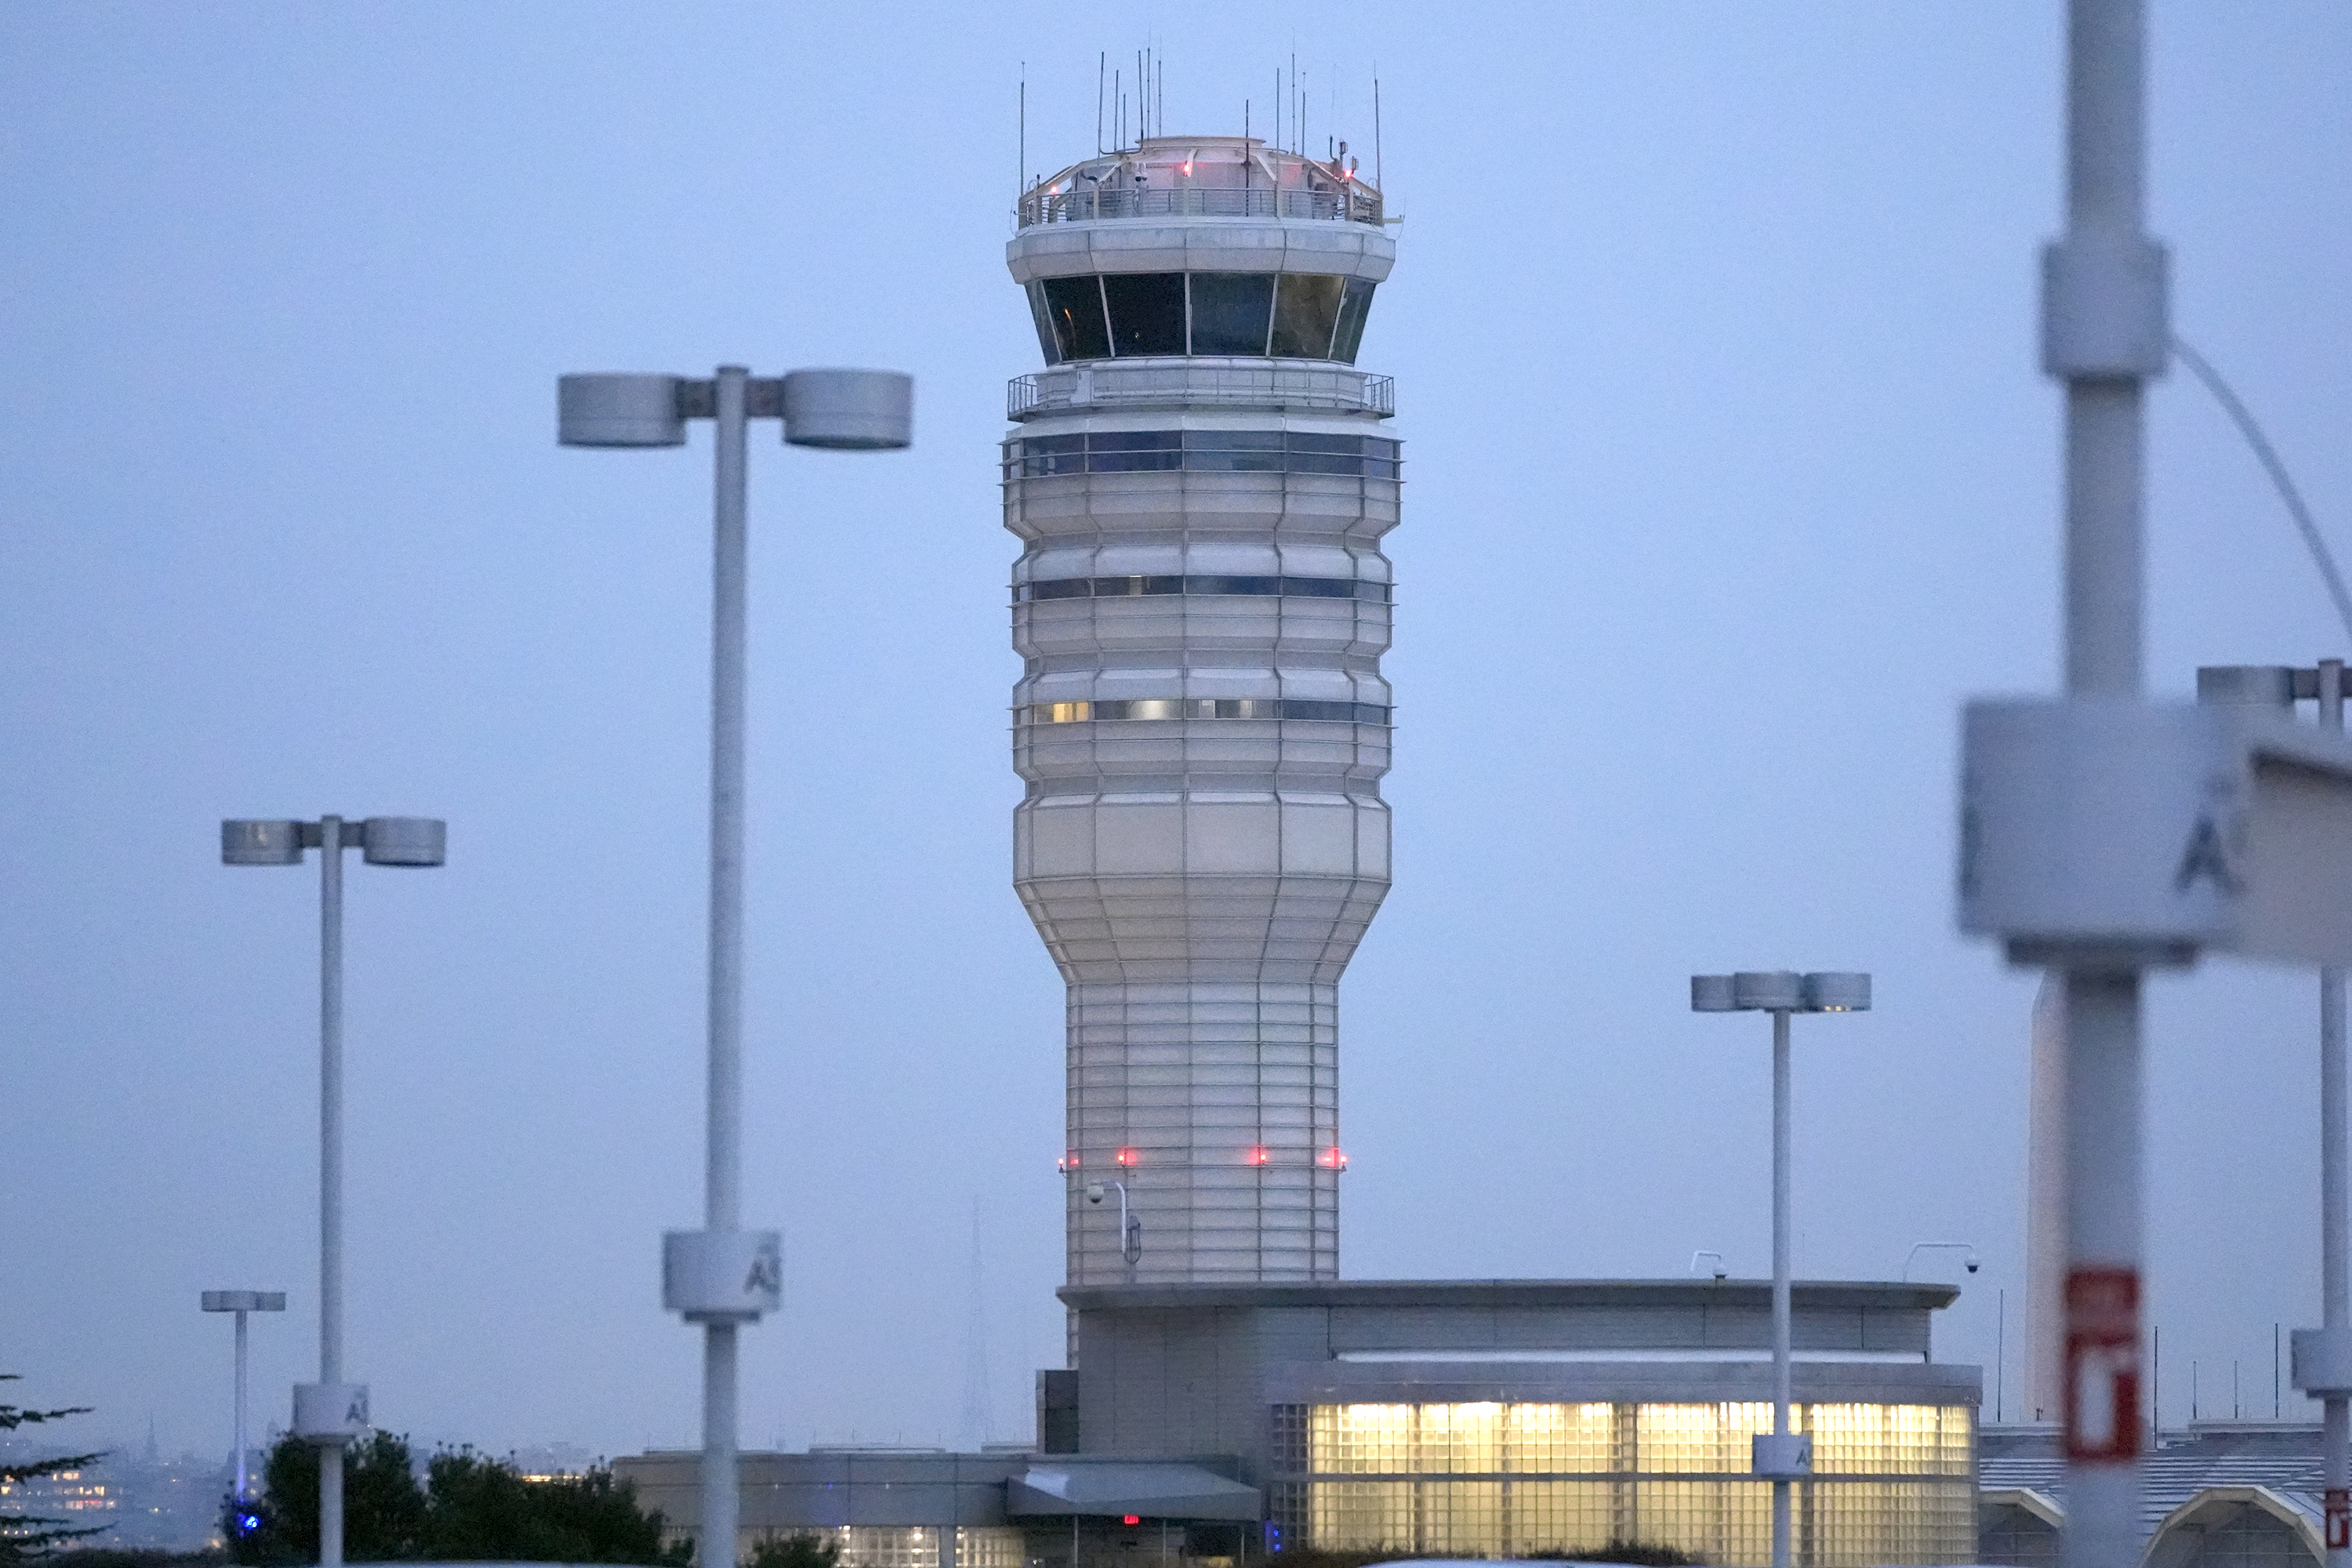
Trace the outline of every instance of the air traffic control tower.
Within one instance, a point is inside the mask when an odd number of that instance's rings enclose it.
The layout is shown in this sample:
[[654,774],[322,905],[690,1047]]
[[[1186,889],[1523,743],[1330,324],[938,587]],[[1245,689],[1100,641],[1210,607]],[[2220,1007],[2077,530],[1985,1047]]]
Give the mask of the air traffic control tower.
[[1025,193],[1007,261],[1028,297],[1047,368],[1012,382],[1003,469],[1005,525],[1025,547],[1013,574],[1013,635],[1026,668],[1013,700],[1014,766],[1028,786],[1015,822],[1015,886],[1068,985],[1066,1178],[1068,1285],[1324,1281],[1339,1275],[1338,982],[1389,886],[1389,812],[1378,791],[1391,754],[1391,697],[1378,665],[1391,637],[1391,571],[1380,542],[1399,520],[1399,442],[1387,433],[1391,382],[1353,368],[1372,298],[1394,258],[1379,193],[1358,181],[1347,156],[1322,163],[1245,137],[1159,137],[1073,166]]
[[[819,1531],[842,1547],[842,1568],[1115,1568],[1182,1542],[1187,1561],[1286,1562],[1293,1551],[1511,1559],[1641,1541],[1722,1565],[1771,1561],[1770,1490],[1749,1474],[1751,1439],[1771,1425],[1770,1283],[1760,1279],[1347,1280],[1338,1278],[1337,983],[1387,888],[1390,696],[1377,665],[1390,637],[1391,571],[1379,544],[1399,518],[1388,381],[1352,369],[1371,296],[1391,261],[1380,201],[1341,161],[1322,163],[1238,138],[1150,138],[1043,181],[1025,195],[1008,259],[1031,300],[1047,368],[1014,380],[1003,474],[1006,523],[1024,545],[1013,578],[1014,637],[1027,667],[1014,698],[1017,887],[1068,984],[1066,1366],[1040,1372],[1034,1448],[746,1455],[742,1544]],[[1807,1483],[1796,1548],[1807,1564],[1953,1564],[1976,1552],[1978,1368],[1934,1362],[1929,1319],[1958,1293],[1938,1283],[1798,1282],[1793,1390],[1822,1473]],[[648,1454],[618,1465],[683,1532],[697,1529],[694,1455]],[[1116,1183],[1142,1230],[1129,1260]]]

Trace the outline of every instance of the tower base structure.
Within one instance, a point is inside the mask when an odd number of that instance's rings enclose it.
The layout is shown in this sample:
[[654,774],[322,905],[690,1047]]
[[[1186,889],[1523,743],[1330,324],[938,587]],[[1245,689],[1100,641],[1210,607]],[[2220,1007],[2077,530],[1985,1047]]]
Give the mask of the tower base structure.
[[[1132,1264],[1121,1253],[1117,1208],[1088,1198],[1098,1184],[1074,1181],[1067,1194],[1070,1277],[1085,1278],[1090,1258],[1118,1258],[1118,1282],[1314,1280],[1338,1274],[1338,1157],[1336,1139],[1337,986],[1329,984],[1081,984],[1069,988],[1070,1115],[1085,1143],[1111,1146],[1109,1179],[1123,1181],[1136,1226]],[[1225,1151],[1223,1160],[1188,1158],[1202,1145]]]

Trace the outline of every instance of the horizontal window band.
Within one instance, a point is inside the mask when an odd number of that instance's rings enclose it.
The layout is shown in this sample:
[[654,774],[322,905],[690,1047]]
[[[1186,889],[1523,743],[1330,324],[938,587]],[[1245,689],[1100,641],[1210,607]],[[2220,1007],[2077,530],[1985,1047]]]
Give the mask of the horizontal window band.
[[1179,595],[1272,595],[1346,599],[1377,603],[1391,603],[1392,589],[1390,584],[1359,579],[1282,575],[1229,575],[1209,574],[1163,575],[1125,575],[1051,579],[1014,584],[1015,602],[1072,598]]
[[1392,709],[1386,706],[1342,701],[1274,699],[1149,699],[1143,700],[1037,703],[1015,707],[1015,723],[1028,725],[1116,721],[1213,719],[1287,720],[1389,724]]
[[1347,477],[1398,480],[1402,465],[1394,459],[1309,454],[1244,454],[1189,451],[1135,451],[1131,450],[1072,456],[1034,456],[1005,464],[1006,479],[1038,479],[1092,474],[1180,471],[1184,472],[1252,472]]
[[1288,431],[1189,430],[1105,431],[1013,438],[1005,443],[1004,472],[1007,478],[1045,478],[1089,473],[1171,471],[1319,474],[1391,479],[1400,478],[1401,442],[1388,437]]

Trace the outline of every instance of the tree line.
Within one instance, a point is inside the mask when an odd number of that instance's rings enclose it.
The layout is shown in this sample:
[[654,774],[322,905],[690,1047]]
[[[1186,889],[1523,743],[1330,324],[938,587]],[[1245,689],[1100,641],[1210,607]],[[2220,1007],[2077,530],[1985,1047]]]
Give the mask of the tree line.
[[[425,1463],[422,1483],[406,1439],[380,1429],[343,1448],[345,1558],[352,1562],[520,1562],[628,1564],[642,1568],[691,1568],[697,1556],[692,1540],[664,1543],[667,1522],[661,1510],[639,1508],[633,1485],[599,1465],[577,1475],[527,1479],[515,1466],[464,1447],[436,1451]],[[320,1448],[289,1434],[273,1447],[264,1467],[262,1497],[222,1500],[221,1532],[229,1562],[258,1568],[288,1568],[318,1561]],[[11,1506],[0,1501],[0,1568],[172,1568],[191,1562],[219,1563],[218,1555],[111,1551],[81,1543],[104,1530]],[[838,1568],[839,1543],[826,1533],[812,1531],[762,1540],[738,1568]],[[0,1498],[32,1481],[78,1469],[104,1457],[94,1451],[0,1459]],[[88,1413],[88,1407],[35,1409],[0,1402],[0,1435]]]
[[[656,1568],[687,1568],[695,1556],[690,1541],[665,1545],[663,1513],[638,1508],[632,1485],[601,1466],[577,1475],[527,1479],[514,1466],[463,1447],[432,1454],[420,1485],[409,1445],[400,1436],[378,1429],[366,1440],[344,1446],[344,1551],[347,1561],[529,1561],[572,1563],[627,1563]],[[319,1561],[319,1447],[289,1435],[272,1447],[264,1470],[265,1496],[239,1514],[233,1499],[225,1506],[223,1532],[233,1562],[268,1568]]]

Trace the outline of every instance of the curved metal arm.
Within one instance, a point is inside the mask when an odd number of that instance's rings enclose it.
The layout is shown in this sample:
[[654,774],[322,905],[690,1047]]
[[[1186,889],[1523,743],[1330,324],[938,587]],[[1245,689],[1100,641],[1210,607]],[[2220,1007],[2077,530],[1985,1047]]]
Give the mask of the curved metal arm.
[[1957,1250],[1965,1253],[1964,1265],[1969,1272],[1975,1273],[1980,1263],[1979,1256],[1972,1244],[1955,1242],[1921,1242],[1915,1245],[1906,1256],[1902,1275],[1904,1280],[1908,1281],[1910,1269],[1918,1254],[1925,1250]]
[[1727,1271],[1723,1255],[1719,1252],[1709,1249],[1703,1249],[1693,1252],[1687,1272],[1694,1277],[1697,1274],[1699,1260],[1705,1257],[1716,1260],[1712,1277],[1719,1280],[1727,1277]]
[[2352,634],[2352,598],[2323,535],[2284,464],[2252,415],[2209,360],[2176,335],[2170,342],[2175,353],[2216,400],[2242,435],[2271,480],[2311,555],[2347,632]]
[[1128,1189],[1121,1181],[1108,1184],[1118,1191],[1120,1205],[1120,1228],[1123,1261],[1131,1267],[1139,1263],[1142,1248],[1140,1218],[1129,1212]]
[[1122,1259],[1130,1268],[1139,1261],[1142,1248],[1140,1217],[1130,1214],[1128,1190],[1122,1181],[1104,1180],[1088,1184],[1089,1201],[1099,1202],[1103,1191],[1115,1190],[1118,1193]]

